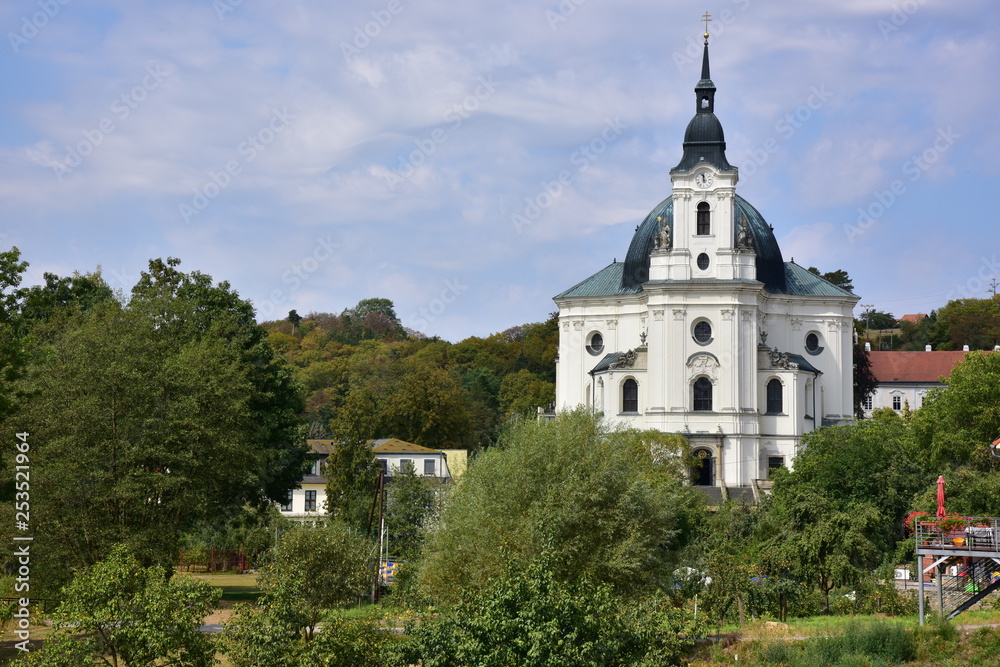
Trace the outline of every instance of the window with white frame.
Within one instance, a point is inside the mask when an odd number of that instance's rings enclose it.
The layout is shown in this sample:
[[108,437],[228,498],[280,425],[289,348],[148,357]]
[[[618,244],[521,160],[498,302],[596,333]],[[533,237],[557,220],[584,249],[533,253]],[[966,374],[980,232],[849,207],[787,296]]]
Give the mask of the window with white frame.
[[902,395],[898,394],[894,394],[892,397],[892,409],[898,411],[902,409]]
[[869,411],[873,409],[873,400],[874,394],[870,393],[864,396],[862,400],[862,405],[864,409]]

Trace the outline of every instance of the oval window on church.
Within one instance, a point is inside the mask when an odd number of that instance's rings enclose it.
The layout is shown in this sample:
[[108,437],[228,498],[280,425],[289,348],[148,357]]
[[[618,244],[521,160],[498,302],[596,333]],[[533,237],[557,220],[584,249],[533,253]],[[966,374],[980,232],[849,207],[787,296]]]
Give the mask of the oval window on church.
[[812,355],[818,355],[823,349],[820,345],[820,340],[818,334],[814,333],[809,333],[806,337],[805,342],[805,346],[808,353]]
[[604,344],[602,335],[598,332],[594,332],[591,336],[586,348],[589,354],[596,356],[604,350]]
[[697,342],[704,344],[710,342],[712,338],[712,329],[709,322],[703,320],[696,323],[694,327],[694,337]]
[[698,268],[702,270],[706,270],[709,266],[710,260],[709,256],[705,253],[700,253],[697,258],[697,264]]

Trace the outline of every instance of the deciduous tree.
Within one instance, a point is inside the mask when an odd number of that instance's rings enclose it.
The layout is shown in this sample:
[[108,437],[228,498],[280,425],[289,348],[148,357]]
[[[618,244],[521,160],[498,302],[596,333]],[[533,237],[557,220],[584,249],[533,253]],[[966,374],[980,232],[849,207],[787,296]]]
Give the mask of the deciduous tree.
[[38,572],[43,580],[56,586],[68,568],[92,565],[105,556],[113,544],[124,543],[146,564],[174,562],[179,535],[204,517],[244,505],[279,499],[300,479],[304,451],[295,414],[302,405],[296,387],[254,323],[252,309],[224,285],[214,286],[206,275],[178,273],[175,262],[152,262],[127,306],[111,300],[71,314],[34,347],[30,366],[18,387],[30,397],[8,423],[32,436],[32,511],[39,548]]
[[946,380],[946,386],[929,392],[922,407],[914,413],[912,421],[918,450],[931,466],[956,468],[967,465],[984,472],[1000,470],[1000,460],[991,456],[988,445],[1000,434],[1000,354],[969,353],[961,364],[957,365]]
[[385,516],[390,552],[400,558],[406,560],[414,559],[419,553],[426,522],[433,512],[436,498],[441,486],[436,478],[417,476],[411,462],[395,472],[388,488]]
[[853,404],[855,418],[859,420],[864,419],[864,409],[863,402],[865,397],[874,393],[879,385],[872,369],[869,353],[856,342],[853,346]]
[[209,667],[215,664],[215,649],[209,636],[197,631],[220,598],[221,590],[187,576],[168,577],[168,571],[159,567],[145,567],[122,546],[113,547],[107,558],[79,572],[61,594],[62,601],[54,614],[54,633],[47,638],[42,649],[29,653],[27,663],[41,667],[78,667],[84,665],[107,665],[115,667]]
[[612,428],[582,410],[561,415],[554,422],[518,421],[511,425],[497,444],[478,457],[448,498],[440,518],[426,539],[420,581],[425,591],[440,599],[459,599],[501,573],[509,562],[530,562],[547,550],[555,575],[562,581],[588,576],[594,581],[612,584],[616,590],[633,592],[657,588],[671,570],[675,553],[685,539],[704,499],[684,483],[686,468],[681,457],[686,442],[677,435]]

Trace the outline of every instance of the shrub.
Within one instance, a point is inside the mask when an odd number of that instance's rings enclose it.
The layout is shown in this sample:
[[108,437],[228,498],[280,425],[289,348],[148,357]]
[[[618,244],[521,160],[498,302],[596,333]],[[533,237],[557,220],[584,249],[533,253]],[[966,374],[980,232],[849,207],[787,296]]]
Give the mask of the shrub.
[[515,567],[466,600],[448,609],[435,619],[426,621],[412,631],[415,653],[426,667],[457,667],[461,665],[524,665],[573,666],[658,665],[681,664],[681,659],[694,644],[695,628],[683,612],[670,607],[665,600],[657,598],[624,601],[614,597],[609,584],[593,585],[586,579],[566,584],[559,583],[546,563],[538,561],[521,570]]

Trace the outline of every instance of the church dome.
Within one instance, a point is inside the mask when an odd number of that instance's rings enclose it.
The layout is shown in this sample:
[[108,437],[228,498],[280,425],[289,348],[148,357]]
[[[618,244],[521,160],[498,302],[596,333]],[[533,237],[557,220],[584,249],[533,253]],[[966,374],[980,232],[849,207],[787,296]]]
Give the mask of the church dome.
[[723,129],[721,123],[718,118],[714,113],[706,113],[704,114],[697,114],[692,118],[687,127],[684,136],[684,144],[690,144],[719,143],[725,141]]
[[[739,195],[734,196],[734,207],[733,234],[735,239],[741,220],[746,219],[751,244],[756,255],[756,277],[770,293],[782,293],[786,292],[784,261],[772,229],[757,209]],[[673,236],[673,195],[660,203],[650,212],[636,230],[626,255],[623,268],[621,289],[625,292],[641,292],[641,285],[649,279],[650,254],[653,250],[655,238],[659,232],[661,218],[669,227]]]

